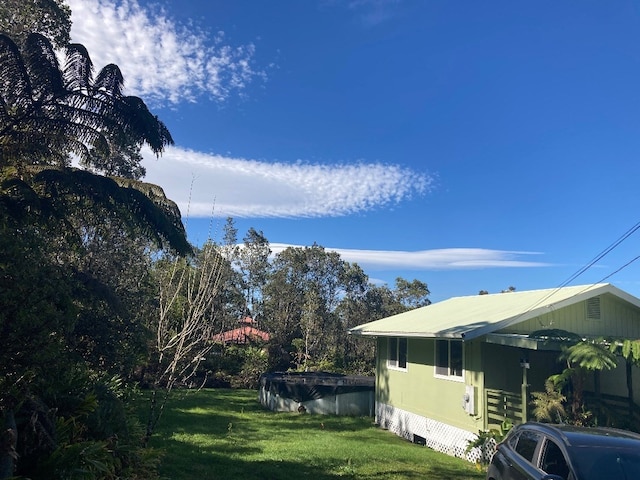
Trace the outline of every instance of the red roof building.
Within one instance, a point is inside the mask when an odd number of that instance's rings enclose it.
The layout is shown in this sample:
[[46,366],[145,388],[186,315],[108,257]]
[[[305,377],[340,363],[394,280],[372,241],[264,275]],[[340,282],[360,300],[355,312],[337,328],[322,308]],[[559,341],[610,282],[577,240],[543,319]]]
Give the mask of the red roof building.
[[252,318],[247,316],[239,321],[242,325],[238,328],[220,333],[213,336],[212,340],[217,343],[230,344],[245,344],[259,342],[268,342],[270,338],[269,333],[263,331],[253,326],[256,322]]

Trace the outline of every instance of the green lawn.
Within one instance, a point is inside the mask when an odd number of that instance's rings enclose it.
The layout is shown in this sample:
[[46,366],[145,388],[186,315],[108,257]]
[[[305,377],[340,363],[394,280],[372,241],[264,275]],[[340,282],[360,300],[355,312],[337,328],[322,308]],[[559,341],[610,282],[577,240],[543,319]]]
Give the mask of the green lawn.
[[257,400],[257,392],[246,390],[204,390],[197,392],[177,392],[167,407],[150,445],[164,451],[161,466],[162,478],[174,480],[230,479],[291,480],[310,478],[314,480],[345,479],[422,479],[445,480],[484,479],[484,473],[465,461],[444,455],[406,441],[373,425],[373,419],[273,412],[263,409]]

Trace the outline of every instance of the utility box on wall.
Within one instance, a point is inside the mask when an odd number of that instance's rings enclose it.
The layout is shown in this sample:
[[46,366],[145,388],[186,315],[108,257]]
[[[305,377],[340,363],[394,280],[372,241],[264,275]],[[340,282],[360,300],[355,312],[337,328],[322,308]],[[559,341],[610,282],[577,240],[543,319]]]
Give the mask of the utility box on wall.
[[465,385],[465,391],[462,402],[462,406],[466,413],[470,415],[476,415],[476,408],[475,410],[476,402],[476,387],[472,385]]

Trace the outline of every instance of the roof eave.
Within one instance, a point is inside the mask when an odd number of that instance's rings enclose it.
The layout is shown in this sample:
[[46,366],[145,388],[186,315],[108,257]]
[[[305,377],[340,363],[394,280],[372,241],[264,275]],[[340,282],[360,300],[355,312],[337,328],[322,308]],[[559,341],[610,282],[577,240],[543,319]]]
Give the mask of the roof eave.
[[388,331],[348,331],[350,335],[366,337],[396,337],[419,338],[452,338],[465,339],[465,332],[410,332]]

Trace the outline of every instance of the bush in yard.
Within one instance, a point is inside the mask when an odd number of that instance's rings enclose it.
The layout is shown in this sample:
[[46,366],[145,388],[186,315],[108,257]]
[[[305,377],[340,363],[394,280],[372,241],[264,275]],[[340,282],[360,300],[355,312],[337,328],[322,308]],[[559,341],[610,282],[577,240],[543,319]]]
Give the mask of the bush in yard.
[[151,449],[142,449],[143,430],[136,417],[125,405],[126,391],[117,377],[101,379],[76,367],[75,369],[57,372],[54,386],[44,382],[26,395],[20,407],[16,412],[16,424],[19,434],[17,471],[26,478],[39,479],[83,480],[120,478],[137,479],[157,479],[158,453]]
[[238,375],[233,378],[232,383],[233,387],[257,389],[259,383],[259,377],[267,370],[268,364],[268,355],[263,348],[251,346],[238,349],[243,361],[242,366]]

